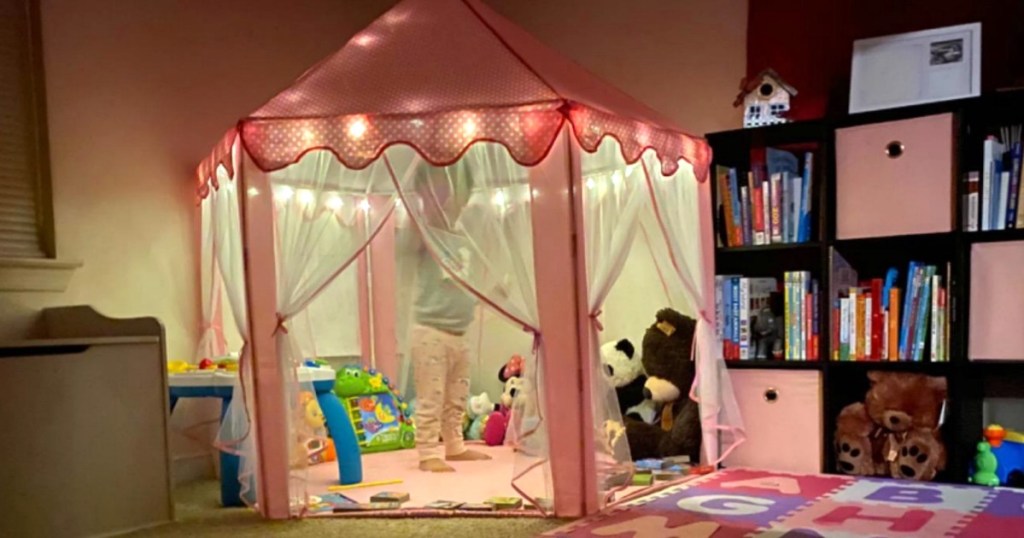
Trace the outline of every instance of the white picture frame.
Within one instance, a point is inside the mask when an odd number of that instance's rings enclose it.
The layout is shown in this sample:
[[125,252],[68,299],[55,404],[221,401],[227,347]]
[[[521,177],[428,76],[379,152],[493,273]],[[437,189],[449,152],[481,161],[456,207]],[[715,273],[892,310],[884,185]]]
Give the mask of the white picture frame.
[[981,92],[981,22],[859,40],[854,42],[851,75],[849,114],[978,96]]

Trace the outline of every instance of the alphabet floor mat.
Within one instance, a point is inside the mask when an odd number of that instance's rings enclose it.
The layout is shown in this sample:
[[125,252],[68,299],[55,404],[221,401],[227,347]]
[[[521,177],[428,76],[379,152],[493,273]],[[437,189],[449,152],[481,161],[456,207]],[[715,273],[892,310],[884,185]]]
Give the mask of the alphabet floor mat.
[[720,537],[812,537],[845,538],[882,537],[1024,537],[1024,490],[825,475],[809,475],[745,469],[729,469],[696,478],[684,484],[671,487],[547,533],[543,536],[621,538]]

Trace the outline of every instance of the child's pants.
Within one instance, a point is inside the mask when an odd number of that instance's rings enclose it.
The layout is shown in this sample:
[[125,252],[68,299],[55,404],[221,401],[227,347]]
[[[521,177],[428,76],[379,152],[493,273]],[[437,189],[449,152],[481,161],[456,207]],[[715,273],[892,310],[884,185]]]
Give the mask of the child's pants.
[[[445,456],[456,456],[466,452],[462,428],[469,390],[469,362],[468,351],[462,337],[427,327],[418,325],[413,328],[411,353],[414,370],[416,397],[415,417],[416,439],[420,460],[441,459]],[[443,453],[439,437],[444,441]]]

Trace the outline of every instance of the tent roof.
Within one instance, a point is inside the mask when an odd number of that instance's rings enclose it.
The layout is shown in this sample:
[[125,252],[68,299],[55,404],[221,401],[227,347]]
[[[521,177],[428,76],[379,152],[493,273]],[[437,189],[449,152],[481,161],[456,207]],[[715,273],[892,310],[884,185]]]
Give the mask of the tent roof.
[[544,158],[566,119],[584,150],[594,151],[604,136],[616,137],[628,162],[635,161],[645,149],[652,148],[660,155],[665,173],[674,171],[680,158],[692,163],[699,179],[705,177],[711,153],[703,140],[686,134],[669,120],[549,48],[478,0],[404,0],[353,37],[345,46],[316,65],[228,132],[199,170],[201,195],[218,164],[232,171],[230,151],[238,136],[259,168],[270,171],[292,164],[311,149],[330,149],[348,168],[365,168],[389,145],[403,142],[414,147],[431,163],[442,166],[456,161],[472,142],[485,140],[503,143],[519,163],[532,166]]

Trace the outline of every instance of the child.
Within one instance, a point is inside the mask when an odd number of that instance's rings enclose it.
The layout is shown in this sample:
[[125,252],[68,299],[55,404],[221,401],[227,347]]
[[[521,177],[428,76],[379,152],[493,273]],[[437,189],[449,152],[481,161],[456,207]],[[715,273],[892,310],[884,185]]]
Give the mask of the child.
[[[474,317],[476,299],[462,288],[438,263],[426,246],[421,245],[417,252],[416,268],[417,278],[411,346],[417,404],[415,408],[416,438],[421,470],[432,472],[454,472],[453,468],[444,461],[488,460],[488,455],[465,448],[462,428],[469,390],[469,355],[464,336]],[[423,216],[430,236],[442,239],[431,243],[438,255],[459,274],[469,275],[471,259],[468,240],[463,234],[455,232],[455,225],[470,196],[472,181],[465,166],[457,165],[445,168],[430,168],[417,178],[416,190],[423,204]]]

